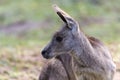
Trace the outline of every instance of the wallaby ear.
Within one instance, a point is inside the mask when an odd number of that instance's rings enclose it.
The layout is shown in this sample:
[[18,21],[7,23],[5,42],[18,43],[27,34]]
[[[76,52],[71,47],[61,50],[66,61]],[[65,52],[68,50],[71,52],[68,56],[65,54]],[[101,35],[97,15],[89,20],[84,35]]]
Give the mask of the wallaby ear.
[[58,6],[54,4],[53,7],[55,11],[58,15],[63,21],[63,23],[64,21],[66,25],[67,23],[68,28],[72,29],[73,28],[78,27],[78,25],[76,21],[69,15],[64,11],[58,7]]

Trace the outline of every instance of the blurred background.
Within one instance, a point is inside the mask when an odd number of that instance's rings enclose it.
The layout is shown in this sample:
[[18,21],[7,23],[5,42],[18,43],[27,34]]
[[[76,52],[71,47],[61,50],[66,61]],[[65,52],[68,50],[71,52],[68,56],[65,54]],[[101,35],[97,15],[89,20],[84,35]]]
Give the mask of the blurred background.
[[[59,6],[73,17],[79,22],[80,26],[84,32],[90,36],[93,36],[99,39],[105,43],[108,47],[111,52],[113,58],[116,63],[119,70],[120,71],[119,65],[120,59],[120,0],[0,0],[0,80],[37,80],[41,69],[41,67],[44,63],[44,61],[41,55],[40,54],[41,49],[49,42],[53,33],[59,29],[63,23],[58,17],[55,13],[51,6],[55,3],[55,4],[60,5]],[[120,75],[118,72],[116,80],[120,80]]]

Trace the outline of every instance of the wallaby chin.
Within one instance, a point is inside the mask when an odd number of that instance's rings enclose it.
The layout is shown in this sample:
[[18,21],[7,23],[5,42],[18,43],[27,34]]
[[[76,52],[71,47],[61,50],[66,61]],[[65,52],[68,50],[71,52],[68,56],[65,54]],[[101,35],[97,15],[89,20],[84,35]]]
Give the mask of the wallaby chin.
[[[67,26],[63,26],[57,33],[55,33],[50,42],[45,48],[43,52],[42,50],[42,54],[44,58],[48,59],[53,58],[49,56],[52,55],[53,52],[57,59],[53,59],[57,62],[54,65],[53,63],[54,61],[49,63],[49,65],[47,65],[47,68],[43,69],[43,74],[39,76],[44,76],[48,77],[49,74],[49,78],[46,79],[42,78],[38,80],[113,80],[113,78],[116,68],[111,56],[105,45],[99,40],[93,37],[89,37],[84,34],[79,28],[77,21],[76,21],[69,15],[64,11],[61,9],[56,5],[54,5],[55,12],[57,13],[57,14],[65,24]],[[60,70],[62,70],[64,71],[62,74]],[[60,54],[61,52],[65,54]],[[66,76],[62,75],[65,74],[66,74]],[[70,55],[71,54],[73,55]]]

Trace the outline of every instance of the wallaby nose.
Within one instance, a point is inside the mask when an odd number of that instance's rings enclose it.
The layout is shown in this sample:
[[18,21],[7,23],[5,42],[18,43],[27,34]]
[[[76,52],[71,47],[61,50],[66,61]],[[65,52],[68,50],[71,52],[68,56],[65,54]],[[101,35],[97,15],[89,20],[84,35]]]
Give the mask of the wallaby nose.
[[44,55],[48,52],[44,50],[40,53],[42,53],[42,55]]
[[47,51],[43,50],[41,53],[44,58],[49,59],[49,55]]

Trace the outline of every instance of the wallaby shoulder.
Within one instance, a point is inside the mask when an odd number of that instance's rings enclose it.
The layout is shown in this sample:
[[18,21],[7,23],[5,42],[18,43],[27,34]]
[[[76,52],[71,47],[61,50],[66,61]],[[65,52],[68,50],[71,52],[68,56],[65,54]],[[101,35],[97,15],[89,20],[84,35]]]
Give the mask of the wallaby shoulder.
[[67,75],[63,66],[60,60],[53,58],[55,59],[53,59],[49,61],[42,67],[41,72],[39,78],[39,80],[57,80],[55,79],[60,80],[68,80]]

